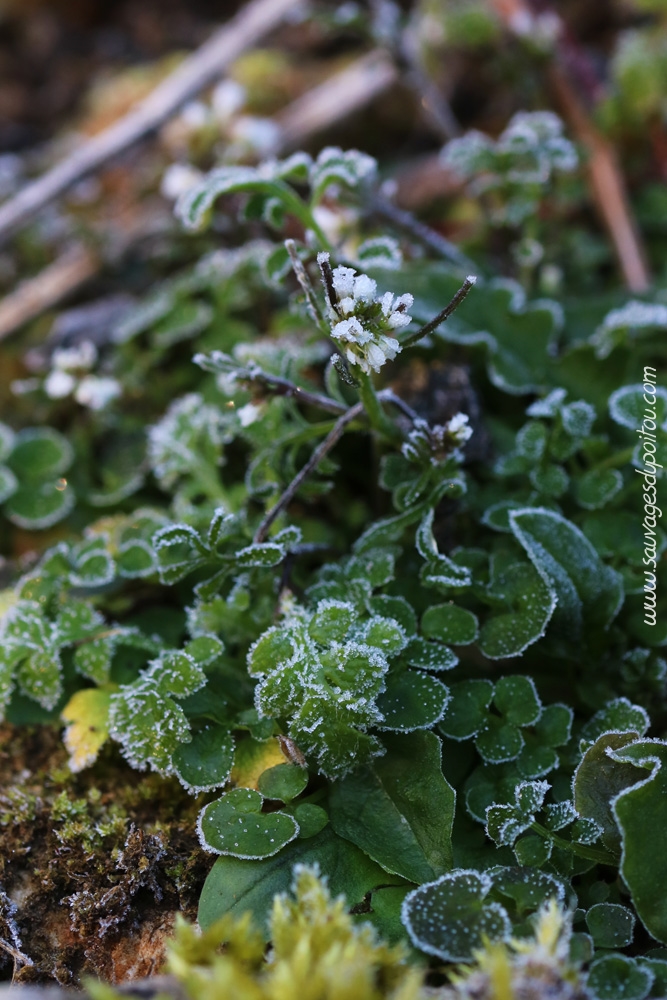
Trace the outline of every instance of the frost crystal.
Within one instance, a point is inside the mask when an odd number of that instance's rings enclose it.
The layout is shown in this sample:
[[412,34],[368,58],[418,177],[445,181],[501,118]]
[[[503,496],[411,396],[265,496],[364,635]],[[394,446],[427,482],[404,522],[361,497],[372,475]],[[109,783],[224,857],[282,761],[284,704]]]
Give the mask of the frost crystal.
[[[366,274],[357,274],[356,269],[340,266],[330,272],[332,285],[327,290],[332,337],[340,343],[345,357],[350,364],[359,366],[366,375],[372,370],[378,372],[388,360],[393,360],[401,350],[400,342],[388,334],[410,324],[411,318],[407,310],[414,304],[412,295],[404,294],[395,298],[390,291],[377,298],[377,283]],[[329,264],[329,254],[323,252],[318,255],[318,261],[325,274]]]

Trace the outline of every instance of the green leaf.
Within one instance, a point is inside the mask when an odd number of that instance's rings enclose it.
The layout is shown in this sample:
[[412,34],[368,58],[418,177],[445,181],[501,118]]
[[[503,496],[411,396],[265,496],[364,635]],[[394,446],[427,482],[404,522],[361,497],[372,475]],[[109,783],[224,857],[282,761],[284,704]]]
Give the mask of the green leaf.
[[286,552],[282,545],[270,542],[248,546],[234,553],[234,566],[242,569],[256,567],[270,568],[278,564],[285,558]]
[[653,980],[653,975],[649,968],[638,966],[633,959],[619,954],[598,957],[591,963],[586,982],[588,988],[597,1000],[643,1000],[648,996]]
[[228,727],[219,724],[207,723],[194,733],[190,742],[179,745],[172,755],[173,768],[182,785],[189,791],[196,794],[213,790],[225,784],[229,777],[234,760],[234,739]]
[[85,642],[74,651],[74,664],[77,671],[84,676],[92,680],[97,684],[103,684],[108,681],[112,658],[115,646],[113,638],[109,637],[104,637],[89,642]]
[[621,838],[611,805],[621,791],[636,784],[643,777],[643,773],[633,762],[621,762],[610,754],[635,741],[637,737],[636,733],[607,732],[600,736],[592,746],[588,748],[574,773],[573,784],[573,796],[574,806],[580,817],[594,819],[602,828],[601,839],[606,848],[615,855],[621,854]]
[[451,833],[454,815],[455,793],[442,774],[440,740],[431,732],[415,732],[402,735],[387,735],[382,738],[388,753],[364,769],[356,771],[332,785],[330,793],[331,821],[336,833],[353,842],[390,873],[400,875],[414,882],[423,882],[452,868]]
[[477,735],[486,725],[488,708],[493,697],[494,686],[491,681],[483,679],[473,679],[452,684],[451,697],[439,726],[440,731],[449,738],[459,741],[469,739]]
[[308,773],[305,768],[286,763],[277,765],[266,770],[258,778],[258,789],[265,798],[281,801],[287,803],[298,797],[308,784]]
[[250,860],[256,860],[269,857],[277,853],[288,843],[296,838],[299,828],[292,816],[282,812],[262,813],[262,795],[254,789],[236,788],[204,807],[199,817],[198,826],[202,847],[207,851]]
[[480,631],[478,643],[481,652],[490,659],[499,659],[519,655],[543,636],[556,606],[556,595],[550,584],[542,578],[534,567],[526,563],[517,563],[498,575],[489,588],[489,596],[504,603],[509,610],[499,612],[485,621]]
[[438,672],[452,669],[458,664],[458,657],[447,647],[435,642],[430,642],[420,637],[413,637],[406,647],[403,660],[410,665],[425,670]]
[[586,913],[586,924],[596,947],[601,948],[622,948],[631,944],[634,933],[635,919],[631,910],[624,906],[617,904],[602,902],[593,905]]
[[612,731],[621,733],[630,732],[642,736],[646,733],[650,725],[650,719],[645,709],[638,705],[634,705],[625,697],[610,700],[604,707],[594,714],[582,728],[580,738],[584,742],[592,742],[604,733]]
[[469,586],[471,582],[471,575],[468,569],[455,563],[446,556],[440,554],[432,530],[434,515],[434,507],[429,507],[424,514],[416,534],[416,546],[419,553],[426,562],[421,572],[422,580],[425,586],[448,590],[448,589]]
[[424,884],[407,895],[402,906],[402,920],[415,947],[448,962],[462,962],[470,959],[474,950],[480,948],[486,939],[493,941],[508,941],[511,931],[511,924],[506,910],[499,902],[490,902],[486,899],[494,884],[489,874],[472,870],[459,869],[442,876],[434,882]]
[[408,732],[413,730],[430,728],[442,718],[449,696],[448,688],[435,678],[413,670],[407,670],[386,676],[386,690],[376,699],[377,706],[384,718],[379,728],[389,730]]
[[153,536],[152,545],[155,552],[161,581],[167,584],[173,584],[204,563],[208,555],[207,551],[194,528],[186,524],[175,524],[162,528]]
[[68,440],[52,428],[48,427],[28,428],[16,434],[13,448],[8,460],[9,466],[21,481],[33,483],[57,478],[67,471],[73,461],[74,453]]
[[663,889],[667,881],[667,856],[664,850],[664,832],[667,827],[667,744],[659,740],[641,740],[609,751],[614,760],[643,769],[642,779],[634,786],[621,790],[612,801],[612,811],[621,832],[622,848],[620,872],[630,892],[637,915],[650,933],[659,941],[667,944],[667,897]]
[[567,489],[569,484],[569,477],[563,467],[555,464],[547,464],[539,467],[532,469],[529,477],[532,484],[539,493],[546,497],[557,498],[563,495]]
[[10,521],[20,527],[29,530],[38,530],[50,527],[65,518],[74,507],[75,499],[74,490],[67,484],[49,482],[39,483],[21,485],[8,499],[5,506],[5,512]]
[[319,154],[316,160],[311,166],[309,178],[312,190],[312,202],[317,203],[331,185],[341,186],[351,189],[368,186],[375,180],[377,169],[377,162],[366,154],[357,150],[344,151],[336,147],[326,147]]
[[475,747],[486,763],[497,764],[515,760],[524,748],[525,742],[519,729],[496,716],[488,716],[485,729],[475,738]]
[[553,617],[553,626],[559,630],[560,636],[571,644],[581,641],[584,626],[606,628],[619,611],[623,600],[623,589],[620,575],[602,562],[590,543],[576,526],[555,512],[539,508],[528,508],[510,514],[510,521],[514,535],[525,550],[540,575],[556,593],[558,601]]
[[37,650],[24,659],[18,671],[18,680],[23,692],[47,710],[54,708],[60,698],[63,690],[61,677],[62,673],[62,666],[58,653],[46,650]]
[[251,862],[225,856],[218,858],[207,878],[199,901],[198,922],[204,931],[225,914],[240,915],[247,911],[252,913],[256,926],[266,931],[266,918],[272,906],[274,896],[282,892],[288,892],[293,880],[293,865],[298,864],[317,864],[321,872],[327,876],[329,889],[332,895],[344,894],[350,906],[362,902],[367,893],[387,880],[386,872],[350,842],[338,837],[328,825],[322,832],[306,840],[297,839],[273,857]]
[[575,496],[580,506],[586,509],[598,509],[606,505],[621,489],[623,485],[623,478],[620,472],[614,469],[606,469],[598,470],[592,469],[575,482]]
[[428,638],[456,645],[462,645],[472,643],[477,638],[478,630],[478,624],[476,616],[471,612],[452,603],[430,606],[424,613],[421,620],[421,628],[424,635]]
[[105,537],[93,537],[80,543],[71,550],[71,567],[70,580],[73,586],[80,587],[99,587],[104,586],[112,581],[115,575],[115,566],[114,561],[107,549],[107,541]]
[[3,423],[0,423],[0,462],[4,462],[10,454],[15,442],[15,433],[10,427]]
[[136,538],[125,542],[119,546],[116,557],[117,569],[120,576],[131,579],[142,578],[150,576],[157,572],[157,564],[152,546],[141,538]]
[[352,624],[356,620],[357,614],[353,605],[347,602],[330,599],[318,602],[314,613],[308,628],[309,636],[317,642],[324,644],[335,641],[343,641]]
[[369,600],[369,610],[374,614],[393,619],[399,623],[408,637],[415,636],[417,629],[417,619],[413,608],[405,598],[386,595],[376,595]]
[[642,427],[647,405],[653,413],[655,409],[655,422],[662,430],[667,429],[667,389],[655,385],[650,395],[646,395],[642,383],[618,388],[609,398],[608,406],[610,416],[614,422],[635,432]]
[[0,503],[4,503],[18,488],[18,481],[11,469],[4,465],[0,465]]
[[536,724],[542,714],[542,706],[532,678],[519,675],[515,676],[502,677],[496,682],[493,702],[509,724],[520,726],[528,726]]
[[299,839],[309,839],[317,834],[326,827],[329,822],[329,816],[325,809],[312,803],[304,802],[296,805],[293,809],[293,814],[299,826]]

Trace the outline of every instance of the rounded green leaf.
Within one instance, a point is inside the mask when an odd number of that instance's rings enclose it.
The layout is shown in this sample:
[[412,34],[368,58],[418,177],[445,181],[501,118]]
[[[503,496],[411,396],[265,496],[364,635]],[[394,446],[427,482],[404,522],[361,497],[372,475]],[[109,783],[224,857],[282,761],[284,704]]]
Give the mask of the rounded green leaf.
[[482,653],[490,659],[500,659],[518,655],[543,636],[556,606],[556,597],[553,588],[543,580],[535,568],[526,564],[518,563],[508,568],[494,583],[489,596],[503,601],[508,608],[488,618],[481,628],[478,644]]
[[622,948],[632,943],[634,932],[635,918],[631,910],[622,905],[605,902],[593,904],[586,914],[586,924],[596,947],[603,948]]
[[421,627],[424,636],[430,639],[435,639],[441,642],[462,645],[471,643],[476,639],[478,631],[478,624],[476,616],[471,612],[450,602],[446,604],[435,605],[427,609],[422,616]]
[[238,858],[253,860],[271,857],[297,837],[299,830],[298,824],[292,816],[281,812],[261,813],[262,795],[253,789],[237,788],[225,794],[219,799],[205,806],[199,817],[198,826],[202,847],[209,852],[228,855]]
[[302,793],[308,783],[308,771],[302,767],[286,763],[277,765],[266,770],[259,776],[258,783],[259,790],[264,797],[268,799],[278,800],[287,803]]
[[299,826],[299,839],[308,839],[315,836],[320,833],[329,822],[329,816],[324,808],[308,802],[299,804],[294,807],[293,815]]
[[75,504],[75,495],[71,487],[63,481],[21,485],[6,502],[5,512],[10,521],[20,527],[29,530],[37,530],[47,528],[57,523],[69,514]]
[[172,755],[172,763],[177,776],[185,788],[194,793],[210,791],[223,785],[229,777],[233,763],[234,753],[234,739],[228,727],[210,723],[193,733],[191,741],[180,745]]
[[634,960],[623,955],[615,954],[596,958],[591,964],[586,984],[596,1000],[643,1000],[648,996],[653,980],[653,975],[650,969],[638,966]]
[[497,531],[507,533],[511,533],[511,528],[509,520],[509,515],[512,510],[518,510],[523,508],[524,504],[515,500],[510,499],[499,501],[493,504],[485,510],[481,518],[482,523]]
[[458,869],[422,886],[406,895],[402,908],[402,921],[414,946],[423,951],[449,962],[469,961],[473,951],[481,947],[485,938],[496,942],[509,940],[511,926],[507,911],[500,903],[485,901],[494,884],[489,874],[472,870]]
[[349,629],[357,616],[354,606],[346,602],[331,599],[319,601],[309,625],[308,630],[310,637],[321,644],[326,644],[336,641],[343,641]]
[[[613,392],[609,398],[609,413],[614,422],[633,431],[641,429],[646,412],[647,406],[656,413],[655,423],[664,430],[667,413],[667,389],[654,385],[646,395],[642,384],[637,384],[622,387]],[[651,428],[649,424],[648,431],[655,433],[656,428]]]
[[545,839],[535,834],[528,834],[519,838],[514,845],[514,851],[519,865],[530,867],[542,867],[549,859],[552,848],[551,841]]
[[411,666],[430,671],[440,671],[453,669],[458,664],[458,658],[453,651],[439,643],[429,641],[420,637],[413,637],[406,648],[404,658],[407,663]]
[[134,538],[125,542],[119,547],[116,558],[118,572],[120,576],[131,579],[148,577],[157,571],[157,565],[152,547],[149,543],[139,538]]
[[451,697],[439,726],[440,731],[445,735],[454,740],[463,740],[472,738],[485,726],[488,714],[487,710],[492,700],[494,688],[492,681],[482,679],[473,679],[452,685],[451,692]]
[[620,472],[614,469],[606,469],[598,470],[592,469],[575,482],[575,494],[578,504],[587,509],[597,509],[602,507],[612,499],[621,489],[623,485],[623,478]]
[[15,475],[7,466],[1,465],[0,468],[0,503],[2,503],[10,497],[15,492],[18,487],[18,481]]
[[514,760],[519,756],[524,746],[524,740],[519,728],[506,722],[495,716],[488,716],[486,728],[476,736],[475,744],[478,752],[487,763],[499,764]]
[[73,460],[74,454],[72,447],[67,439],[50,427],[28,428],[19,432],[15,437],[14,446],[7,462],[20,480],[34,482],[57,478],[67,471]]
[[566,490],[569,483],[569,476],[562,466],[554,464],[549,464],[532,469],[529,477],[532,484],[539,493],[546,497],[559,498]]
[[386,689],[377,699],[376,704],[384,719],[379,728],[390,730],[408,732],[417,729],[429,728],[442,718],[449,696],[449,689],[434,677],[413,670],[407,670],[400,673],[388,675],[386,679]]
[[405,598],[397,596],[383,595],[378,595],[371,598],[369,602],[369,607],[373,614],[393,619],[401,625],[407,636],[415,636],[417,629],[417,620],[413,608]]
[[493,701],[496,707],[505,718],[508,723],[518,726],[529,726],[535,724],[539,719],[542,712],[542,706],[532,678],[525,676],[519,675],[515,676],[502,677],[496,682]]

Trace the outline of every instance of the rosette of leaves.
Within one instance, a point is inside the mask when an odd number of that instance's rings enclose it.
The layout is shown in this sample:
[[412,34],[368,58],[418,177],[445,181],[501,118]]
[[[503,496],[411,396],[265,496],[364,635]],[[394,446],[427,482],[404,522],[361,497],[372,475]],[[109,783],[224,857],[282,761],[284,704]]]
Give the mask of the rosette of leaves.
[[384,722],[376,701],[384,689],[390,659],[400,653],[406,644],[405,631],[396,620],[376,615],[361,621],[353,604],[329,598],[318,602],[313,611],[295,610],[284,624],[272,627],[259,638],[247,655],[250,675],[259,679],[254,700],[260,715],[284,721],[290,736],[305,756],[313,761],[321,772],[329,777],[336,777],[382,753],[383,749],[377,737],[368,733],[368,728]]
[[52,526],[68,515],[74,505],[75,497],[71,486],[64,477],[74,460],[74,452],[69,441],[53,428],[47,427],[27,428],[15,434],[10,428],[2,424],[0,430],[0,497],[6,517],[19,527],[31,530],[43,529]]

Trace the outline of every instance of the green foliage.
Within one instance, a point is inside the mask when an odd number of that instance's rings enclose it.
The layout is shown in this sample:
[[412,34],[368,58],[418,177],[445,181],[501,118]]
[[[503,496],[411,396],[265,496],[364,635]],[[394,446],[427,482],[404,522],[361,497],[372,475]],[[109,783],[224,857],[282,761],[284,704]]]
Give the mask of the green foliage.
[[[659,489],[648,481],[636,432],[645,412],[642,364],[658,366],[667,312],[659,294],[641,302],[534,299],[527,274],[483,278],[446,322],[422,330],[462,286],[457,269],[421,258],[413,243],[369,228],[378,166],[367,154],[330,149],[254,166],[220,165],[182,196],[176,213],[212,252],[158,288],[115,331],[113,374],[133,405],[92,416],[89,432],[0,428],[0,497],[8,521],[29,532],[62,523],[37,562],[2,595],[0,702],[10,720],[64,721],[73,769],[91,764],[108,737],[133,767],[175,777],[198,799],[200,843],[216,855],[199,904],[203,938],[181,931],[198,960],[173,959],[199,998],[218,988],[266,997],[278,967],[298,976],[285,940],[311,941],[306,975],[333,977],[321,996],[337,995],[341,940],[364,972],[345,996],[418,996],[418,981],[352,923],[368,920],[392,943],[407,937],[423,956],[471,965],[451,989],[462,991],[497,974],[523,984],[529,953],[574,996],[586,977],[592,996],[643,996],[666,979],[658,956],[641,957],[645,931],[667,945],[664,758],[667,616]],[[449,145],[445,158],[481,186],[493,219],[527,239],[557,176],[575,168],[575,150],[552,115],[517,116],[497,141],[468,136]],[[224,222],[243,244],[248,224],[298,236],[218,251],[217,211],[238,210]],[[299,906],[273,897],[290,889],[293,866],[316,864],[353,910],[348,916],[302,868],[297,876]],[[263,934],[271,907],[274,959],[263,965],[260,940],[234,922],[247,909]],[[319,223],[334,206],[350,213],[350,237],[334,247]],[[429,389],[442,372],[459,374],[455,404]],[[120,450],[91,473],[98,442],[109,433]],[[657,387],[654,424],[662,434],[667,420],[667,390]],[[655,625],[646,618],[646,568],[656,583]],[[326,912],[341,937],[317,939]],[[663,441],[655,461],[667,467]]]

